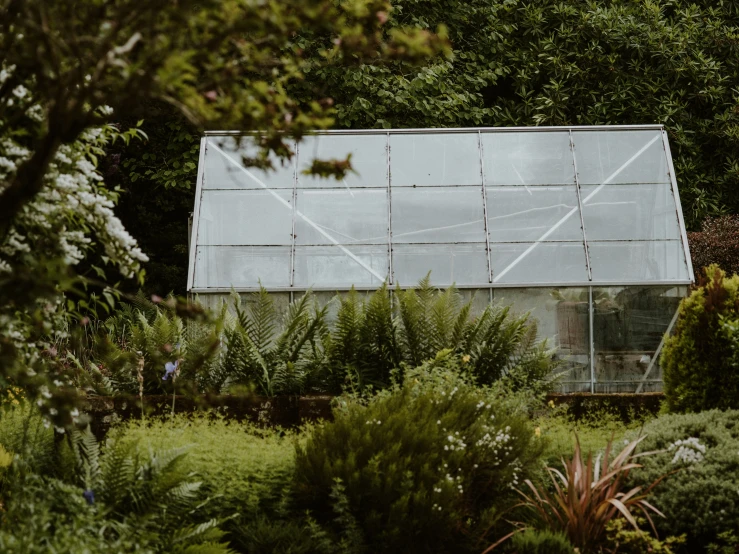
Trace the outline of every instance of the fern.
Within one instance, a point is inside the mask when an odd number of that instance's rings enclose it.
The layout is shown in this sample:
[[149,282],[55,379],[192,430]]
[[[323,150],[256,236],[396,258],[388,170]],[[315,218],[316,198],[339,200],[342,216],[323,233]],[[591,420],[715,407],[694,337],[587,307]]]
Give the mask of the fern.
[[109,439],[102,450],[88,428],[84,432],[74,431],[70,437],[77,461],[80,484],[94,495],[94,503],[104,506],[104,512],[116,522],[108,528],[113,532],[127,526],[158,545],[157,550],[165,552],[208,552],[225,553],[230,551],[221,540],[224,534],[219,528],[219,520],[198,521],[198,509],[203,506],[200,483],[192,480],[192,476],[180,469],[188,448],[179,448],[142,455],[136,442]]
[[242,310],[238,296],[233,301],[236,317],[235,325],[225,333],[226,343],[226,353],[222,360],[226,371],[230,376],[229,383],[255,383],[261,393],[271,396],[279,394],[298,394],[302,392],[310,374],[314,371],[323,355],[323,349],[319,346],[324,335],[327,307],[316,309],[313,295],[309,292],[290,305],[284,317],[278,335],[278,316],[269,293],[262,287],[259,292],[252,294],[249,310]]

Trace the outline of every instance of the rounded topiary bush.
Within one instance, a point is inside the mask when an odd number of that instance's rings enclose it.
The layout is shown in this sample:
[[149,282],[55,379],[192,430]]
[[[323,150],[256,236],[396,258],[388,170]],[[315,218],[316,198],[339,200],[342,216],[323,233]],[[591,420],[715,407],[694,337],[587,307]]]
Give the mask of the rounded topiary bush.
[[666,518],[654,517],[654,522],[661,536],[688,535],[682,551],[692,553],[705,552],[706,545],[716,541],[721,533],[739,529],[739,411],[725,411],[712,410],[701,413],[663,416],[647,424],[643,429],[647,436],[641,445],[644,451],[663,451],[657,454],[640,458],[643,468],[634,471],[631,478],[636,484],[647,485],[664,474],[674,471],[653,489],[649,502],[665,514]]
[[666,339],[661,358],[666,401],[669,409],[674,412],[698,412],[702,410],[716,408],[724,409],[739,408],[739,297],[739,275],[728,278],[717,265],[706,268],[706,281],[681,303],[680,311],[674,335]]
[[[436,359],[406,373],[403,384],[378,394],[366,403],[349,402],[335,410],[335,420],[315,429],[305,446],[298,448],[296,473],[297,495],[320,522],[332,522],[339,516],[351,516],[371,552],[402,553],[451,552],[481,552],[489,543],[485,533],[518,498],[512,487],[519,486],[536,465],[541,449],[524,413],[518,413],[509,402],[492,389],[477,387],[460,374],[465,360],[443,351]],[[337,514],[337,500],[342,513]]]

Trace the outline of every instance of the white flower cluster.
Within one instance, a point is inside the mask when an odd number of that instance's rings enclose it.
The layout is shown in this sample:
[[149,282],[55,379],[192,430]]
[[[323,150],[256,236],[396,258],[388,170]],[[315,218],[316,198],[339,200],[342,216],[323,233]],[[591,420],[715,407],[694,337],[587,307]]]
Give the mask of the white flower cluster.
[[493,427],[485,425],[482,427],[486,432],[484,436],[477,441],[476,447],[481,448],[487,448],[491,450],[495,458],[493,465],[498,466],[502,461],[502,456],[512,451],[512,446],[508,444],[511,440],[510,430],[510,426],[497,430]]
[[381,421],[377,419],[373,419],[375,420],[368,420],[366,421],[366,425],[370,425],[374,424],[377,425],[381,425]]
[[675,454],[671,462],[672,464],[681,463],[692,464],[697,463],[703,460],[706,451],[706,447],[700,443],[698,438],[690,437],[684,440],[678,440],[668,446],[668,451],[676,450]]
[[[87,156],[87,151],[100,151],[115,131],[111,126],[87,130],[77,142],[60,147],[44,178],[44,188],[18,215],[11,230],[0,245],[0,272],[7,271],[10,264],[17,263],[19,254],[61,255],[67,264],[74,265],[81,261],[95,240],[103,246],[106,255],[125,277],[132,277],[143,262],[148,260],[113,211],[115,195],[102,184],[102,178]],[[11,139],[11,130],[0,123],[0,194],[9,184],[18,168],[31,156],[31,152]],[[11,91],[18,109],[34,119],[43,118],[43,110],[33,102],[31,92],[21,84]],[[12,68],[0,69],[0,84],[12,73]]]
[[456,432],[455,435],[448,435],[447,439],[450,444],[444,446],[444,450],[450,451],[459,450],[464,450],[467,446],[464,441],[464,437],[460,438],[459,436],[459,432]]

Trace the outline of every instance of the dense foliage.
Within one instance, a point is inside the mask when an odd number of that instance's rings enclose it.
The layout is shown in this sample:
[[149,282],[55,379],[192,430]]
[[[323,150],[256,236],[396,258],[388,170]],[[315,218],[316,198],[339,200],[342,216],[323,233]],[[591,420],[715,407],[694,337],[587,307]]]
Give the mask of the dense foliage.
[[102,448],[88,431],[71,433],[63,441],[55,440],[54,431],[41,425],[44,420],[35,409],[20,405],[0,421],[0,446],[13,454],[0,470],[0,503],[4,511],[0,524],[0,546],[3,552],[21,553],[32,552],[100,552],[104,551],[156,553],[161,552],[226,554],[230,551],[222,540],[223,533],[218,527],[219,520],[231,515],[222,512],[215,518],[205,517],[203,508],[207,499],[200,490],[201,484],[181,465],[187,449],[163,449],[159,447],[139,450],[135,441],[109,438]]
[[688,540],[683,547],[675,547],[676,552],[694,553],[705,552],[709,544],[723,542],[721,535],[739,529],[739,494],[736,487],[739,482],[739,466],[736,461],[739,450],[739,412],[711,410],[704,413],[662,416],[644,426],[646,437],[641,446],[646,451],[659,450],[658,454],[642,459],[643,468],[632,473],[632,482],[645,485],[668,471],[677,470],[658,485],[653,491],[650,502],[665,514],[666,518],[653,518],[661,536],[686,534]]
[[667,405],[671,411],[694,412],[714,408],[726,409],[739,407],[739,373],[737,369],[739,361],[739,276],[728,277],[716,264],[705,269],[705,280],[681,304],[674,334],[666,339],[661,357]]
[[688,236],[692,261],[696,273],[700,273],[704,267],[716,264],[724,270],[729,276],[739,273],[739,216],[733,215],[728,215],[715,218],[707,218],[703,223],[700,231],[689,233]]
[[[285,534],[290,541],[296,541],[304,532],[306,542],[311,538],[303,528],[298,517],[290,512],[291,506],[290,494],[295,464],[295,451],[292,436],[226,421],[221,418],[191,417],[179,417],[171,421],[134,421],[125,426],[122,433],[126,440],[135,441],[140,451],[145,452],[152,448],[175,449],[188,448],[188,454],[183,460],[183,470],[193,474],[202,482],[201,488],[211,499],[203,510],[210,517],[220,517],[224,514],[233,514],[232,518],[224,523],[224,528],[228,533],[227,537],[233,546],[247,552],[258,551],[260,530],[264,533],[265,521],[273,521],[276,527],[286,526],[290,529]],[[297,525],[292,527],[286,520],[288,515],[296,517]]]
[[[177,390],[221,393],[243,384],[262,395],[354,391],[386,387],[407,368],[416,367],[446,348],[463,357],[469,374],[481,385],[505,380],[513,389],[539,394],[548,391],[556,377],[552,372],[556,366],[545,341],[537,341],[537,324],[526,315],[513,314],[508,307],[489,305],[478,315],[472,313],[472,301],[463,304],[457,289],[437,290],[424,278],[416,289],[391,291],[385,286],[364,297],[353,290],[321,307],[311,292],[297,298],[281,314],[272,297],[264,288],[244,299],[233,294],[229,312],[225,305],[210,323],[184,322],[177,315],[140,300],[144,308],[122,310],[102,324],[93,336],[93,346],[85,355],[90,361],[79,373],[77,385],[93,394],[172,392],[173,385],[164,369],[176,363]],[[328,317],[331,307],[336,309],[335,317]]]
[[330,491],[338,491],[346,497],[347,506],[371,550],[386,552],[458,552],[483,547],[486,534],[515,500],[514,488],[532,472],[541,449],[524,414],[512,408],[510,398],[498,391],[475,386],[464,376],[465,362],[447,351],[413,371],[408,371],[402,384],[372,398],[366,403],[348,402],[335,411],[335,420],[315,429],[305,445],[297,450],[296,492],[304,507],[312,507],[317,520],[330,523],[332,519]]

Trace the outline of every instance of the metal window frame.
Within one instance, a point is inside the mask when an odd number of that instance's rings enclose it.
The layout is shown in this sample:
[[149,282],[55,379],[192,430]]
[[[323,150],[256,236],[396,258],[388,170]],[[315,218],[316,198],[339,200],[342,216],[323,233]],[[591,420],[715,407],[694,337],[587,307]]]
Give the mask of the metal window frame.
[[687,235],[679,193],[673,161],[670,148],[666,130],[662,129],[662,138],[663,146],[668,165],[668,169],[675,207],[680,227],[680,231],[684,254],[689,276],[691,283],[695,281],[693,265],[689,250],[689,245]]
[[197,242],[200,218],[200,211],[203,188],[205,165],[205,160],[207,149],[207,136],[202,136],[201,140],[196,183],[196,187],[195,204],[193,212],[193,221],[191,233],[188,270],[187,289],[188,293],[193,290],[198,242]]

